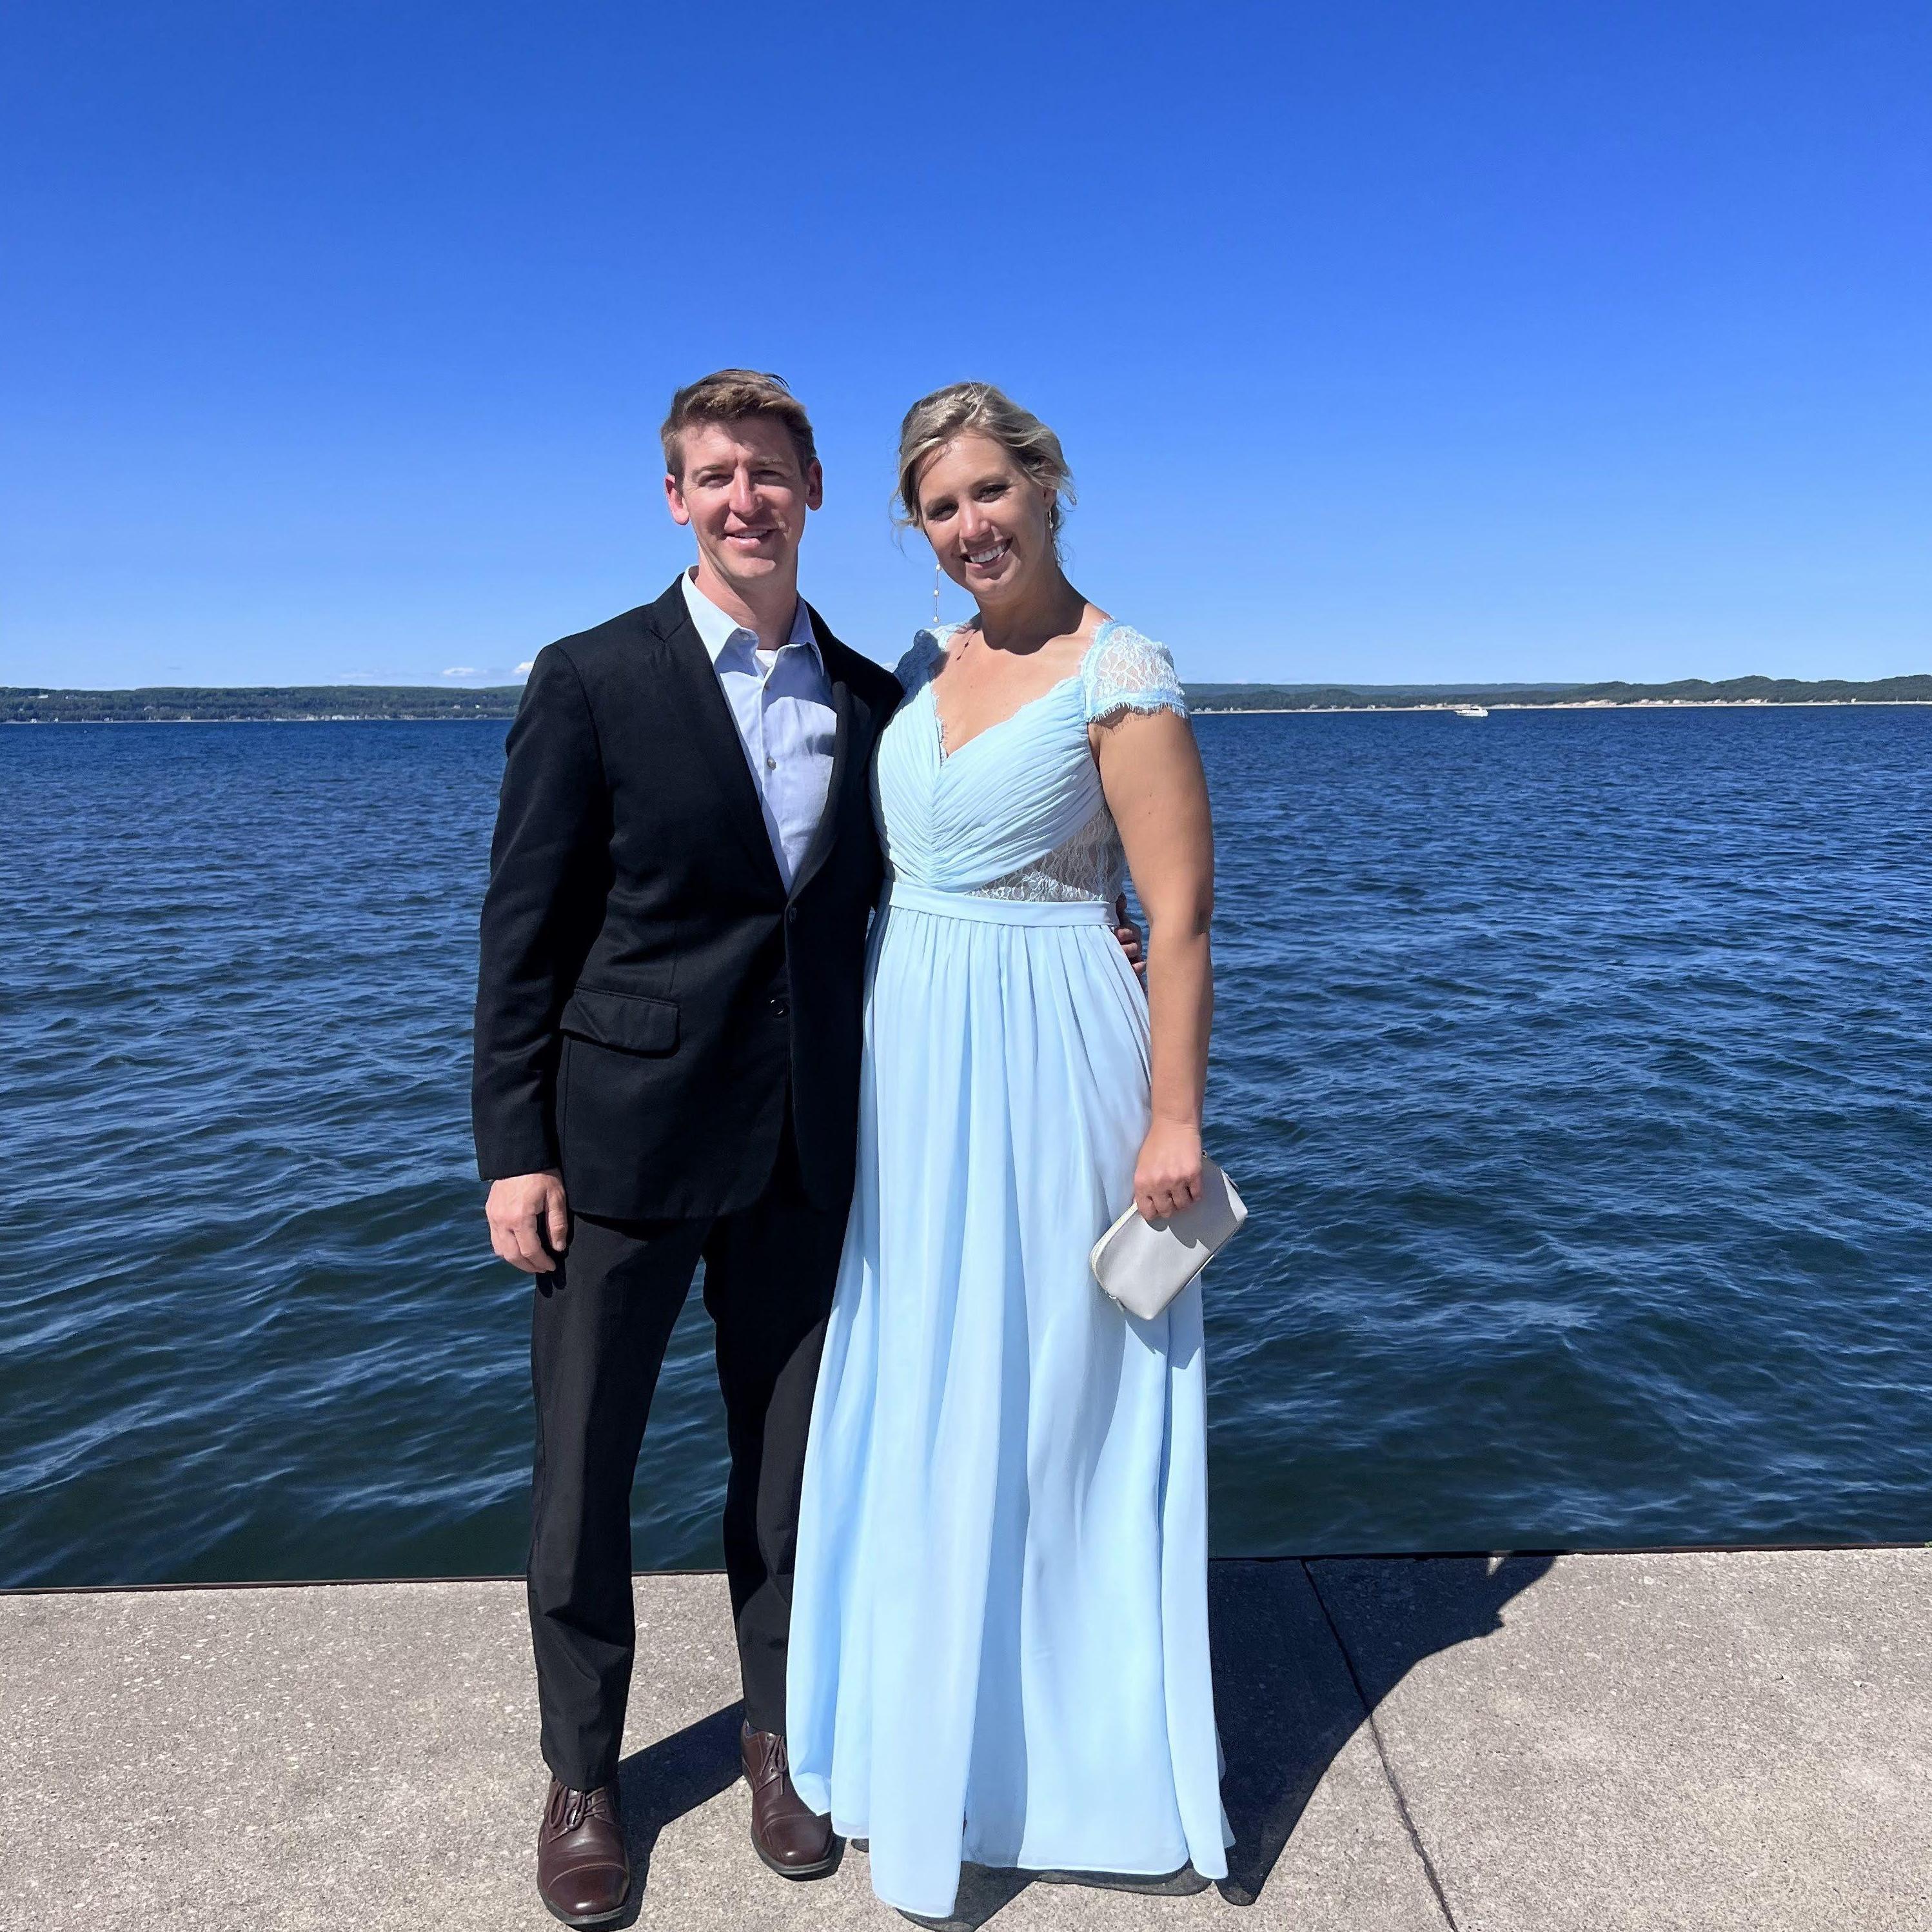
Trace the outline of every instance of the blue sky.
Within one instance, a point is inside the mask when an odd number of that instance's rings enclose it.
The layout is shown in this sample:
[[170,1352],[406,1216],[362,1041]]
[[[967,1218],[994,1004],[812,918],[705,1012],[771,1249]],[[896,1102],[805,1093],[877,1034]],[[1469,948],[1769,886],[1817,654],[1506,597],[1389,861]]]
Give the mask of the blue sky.
[[926,389],[967,376],[998,380],[1060,430],[1081,487],[1070,530],[1075,580],[1099,602],[1173,644],[1185,676],[1306,681],[1885,674],[1932,669],[1932,10],[1916,5],[1378,4],[736,8],[653,4],[17,3],[1,25],[0,683],[500,680],[546,640],[656,595],[688,554],[661,507],[655,430],[674,383],[726,362],[783,372],[818,422],[829,499],[808,536],[805,588],[848,640],[890,661],[932,604],[930,561],[886,517],[898,418]]

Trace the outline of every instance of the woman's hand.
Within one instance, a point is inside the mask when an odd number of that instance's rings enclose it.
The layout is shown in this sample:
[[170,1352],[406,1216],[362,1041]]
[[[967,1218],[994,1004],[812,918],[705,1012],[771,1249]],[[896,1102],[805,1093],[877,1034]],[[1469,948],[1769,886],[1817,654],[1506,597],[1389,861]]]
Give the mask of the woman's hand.
[[1144,1139],[1137,1162],[1134,1181],[1136,1206],[1144,1220],[1150,1222],[1174,1215],[1200,1198],[1202,1184],[1202,1146],[1198,1129],[1156,1120]]
[[1124,892],[1118,896],[1114,905],[1114,935],[1124,955],[1144,985],[1147,972],[1141,931],[1129,917]]

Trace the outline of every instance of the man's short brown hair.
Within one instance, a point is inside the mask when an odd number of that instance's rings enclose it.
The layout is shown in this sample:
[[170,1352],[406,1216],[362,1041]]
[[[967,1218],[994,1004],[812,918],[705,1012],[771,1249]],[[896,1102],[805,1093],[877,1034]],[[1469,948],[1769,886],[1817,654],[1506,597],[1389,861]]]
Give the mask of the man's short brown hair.
[[782,423],[794,442],[802,473],[817,459],[814,434],[807,413],[780,376],[741,368],[726,368],[706,376],[676,391],[661,432],[667,473],[681,480],[683,465],[682,434],[699,423],[727,423],[760,416]]

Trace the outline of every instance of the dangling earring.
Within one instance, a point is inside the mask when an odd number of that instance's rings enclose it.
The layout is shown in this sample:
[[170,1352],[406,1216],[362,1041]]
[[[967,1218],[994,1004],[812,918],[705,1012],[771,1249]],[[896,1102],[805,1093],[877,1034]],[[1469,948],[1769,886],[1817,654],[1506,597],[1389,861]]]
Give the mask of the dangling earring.
[[940,586],[943,572],[940,565],[936,560],[933,591],[934,610],[934,622],[936,626],[940,620]]

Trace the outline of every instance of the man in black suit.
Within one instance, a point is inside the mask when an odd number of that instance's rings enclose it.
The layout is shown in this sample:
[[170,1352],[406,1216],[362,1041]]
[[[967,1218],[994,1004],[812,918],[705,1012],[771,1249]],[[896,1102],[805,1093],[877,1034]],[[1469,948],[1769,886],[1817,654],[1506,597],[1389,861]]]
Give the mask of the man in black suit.
[[634,1650],[629,1523],[632,1480],[650,1400],[672,1328],[702,1258],[731,1454],[722,1531],[744,1688],[743,1764],[753,1792],[752,1841],[767,1865],[792,1878],[829,1870],[836,1851],[828,1823],[805,1809],[791,1787],[784,1749],[784,1664],[798,1496],[817,1367],[852,1184],[856,1138],[863,940],[883,870],[867,794],[871,752],[900,694],[892,675],[840,643],[797,594],[797,545],[823,484],[806,413],[777,378],[732,369],[679,391],[663,431],[670,511],[696,537],[699,562],[657,600],[539,653],[512,730],[483,916],[472,1094],[476,1142],[496,1252],[536,1278],[532,1358],[538,1422],[528,1593],[550,1786],[538,1840],[538,1888],[548,1907],[568,1924],[600,1924],[624,1912],[630,1880],[616,1804],[616,1772]]

